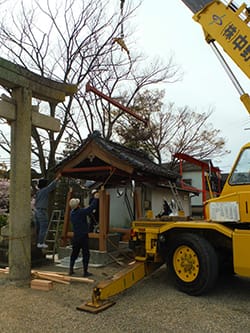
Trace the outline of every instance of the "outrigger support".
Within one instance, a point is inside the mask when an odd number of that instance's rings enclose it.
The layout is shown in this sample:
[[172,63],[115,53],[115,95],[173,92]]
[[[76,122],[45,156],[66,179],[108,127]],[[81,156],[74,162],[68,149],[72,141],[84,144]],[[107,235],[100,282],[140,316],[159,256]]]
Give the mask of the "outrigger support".
[[134,261],[126,268],[117,273],[108,279],[100,282],[94,287],[92,295],[92,300],[77,307],[77,311],[78,310],[84,311],[92,313],[98,313],[110,307],[116,303],[109,300],[110,297],[116,295],[125,290],[131,287],[150,273],[160,267],[161,264],[157,263],[147,263],[146,261],[142,262],[138,262]]

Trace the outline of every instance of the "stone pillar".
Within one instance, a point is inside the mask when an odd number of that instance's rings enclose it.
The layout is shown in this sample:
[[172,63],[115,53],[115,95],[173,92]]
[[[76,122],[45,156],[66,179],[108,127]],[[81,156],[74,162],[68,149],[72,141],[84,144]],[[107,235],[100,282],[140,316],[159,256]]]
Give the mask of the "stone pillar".
[[9,239],[9,274],[11,280],[25,280],[30,279],[31,263],[31,177],[31,127],[32,123],[31,104],[32,95],[30,90],[26,88],[21,87],[13,90],[13,98],[16,103],[16,120],[12,121],[11,126],[11,162],[10,185],[10,194]]

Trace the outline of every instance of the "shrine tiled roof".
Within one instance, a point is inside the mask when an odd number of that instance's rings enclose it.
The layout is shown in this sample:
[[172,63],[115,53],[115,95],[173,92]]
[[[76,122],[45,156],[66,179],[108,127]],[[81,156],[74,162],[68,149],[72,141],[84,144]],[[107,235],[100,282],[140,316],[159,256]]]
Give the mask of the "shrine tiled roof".
[[[103,165],[101,156],[107,155],[108,157],[103,159],[105,160],[105,165],[107,165],[107,159],[109,158],[111,167],[116,160],[119,165],[122,171],[122,165],[126,166],[132,169],[133,175],[139,175],[142,177],[156,177],[163,178],[174,181],[180,177],[179,174],[167,168],[157,164],[150,159],[143,151],[132,149],[113,141],[108,140],[102,137],[98,131],[95,131],[87,137],[79,147],[57,165],[57,169],[65,168],[69,165],[80,168],[92,165],[93,167]],[[92,153],[95,157],[93,161],[90,163],[87,157],[83,152],[88,149],[91,144],[92,149]],[[77,164],[74,165],[74,160],[77,160]]]

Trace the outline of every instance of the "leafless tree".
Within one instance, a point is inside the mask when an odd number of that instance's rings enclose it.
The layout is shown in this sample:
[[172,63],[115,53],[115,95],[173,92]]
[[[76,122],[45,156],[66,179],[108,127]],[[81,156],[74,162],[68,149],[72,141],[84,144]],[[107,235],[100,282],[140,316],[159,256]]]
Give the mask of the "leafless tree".
[[[57,106],[53,104],[48,105],[36,100],[40,107],[40,111],[61,119],[61,129],[58,134],[32,127],[32,146],[33,160],[35,157],[43,175],[55,166],[56,158],[62,151],[61,145],[69,138],[77,144],[81,143],[87,134],[95,130],[100,130],[105,137],[110,138],[113,132],[113,126],[123,113],[98,97],[85,91],[87,81],[109,96],[120,98],[126,96],[126,106],[131,105],[137,93],[144,88],[157,83],[172,82],[179,79],[178,69],[170,58],[167,64],[163,64],[157,59],[150,65],[141,54],[136,51],[136,43],[129,27],[129,23],[140,4],[140,0],[136,1],[126,1],[121,14],[120,8],[113,9],[108,0],[66,0],[44,1],[34,0],[30,3],[22,0],[19,5],[9,11],[1,18],[0,33],[0,48],[3,56],[41,75],[67,83],[73,83],[78,85],[78,91],[75,96],[66,98],[65,102]],[[126,33],[124,38],[124,28],[126,28]]]
[[182,107],[176,107],[174,103],[170,103],[167,105],[163,104],[164,91],[154,91],[145,91],[143,94],[139,93],[135,99],[133,108],[150,120],[147,128],[128,118],[124,121],[119,121],[116,127],[116,131],[125,145],[134,148],[141,149],[159,164],[171,160],[176,153],[185,153],[199,159],[218,157],[228,152],[225,149],[225,139],[220,136],[220,130],[214,129],[211,123],[209,123],[209,118],[213,111],[210,107],[206,112],[200,113],[193,110],[186,106]]

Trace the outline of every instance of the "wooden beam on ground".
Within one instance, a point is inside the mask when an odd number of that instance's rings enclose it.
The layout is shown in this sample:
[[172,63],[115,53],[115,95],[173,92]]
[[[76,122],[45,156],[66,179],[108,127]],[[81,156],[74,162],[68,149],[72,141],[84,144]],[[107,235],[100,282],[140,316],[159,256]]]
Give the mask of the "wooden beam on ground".
[[69,284],[71,283],[68,281],[63,280],[62,278],[53,276],[53,275],[44,274],[40,272],[35,272],[31,275],[35,277],[35,278],[49,280],[59,283],[68,285]]
[[63,274],[57,273],[59,272],[42,271],[38,271],[32,270],[31,273],[35,278],[39,278],[44,279],[51,280],[55,282],[66,284],[70,284],[69,283],[74,281],[75,282],[93,283],[96,282],[92,279],[81,277],[75,277]]
[[30,287],[33,289],[48,291],[53,289],[53,283],[54,282],[45,280],[39,279],[33,279],[32,281],[31,279]]

